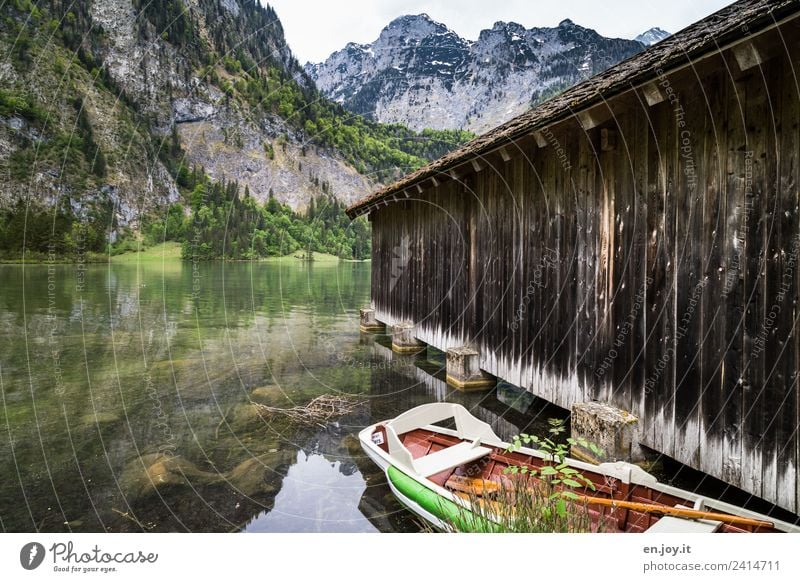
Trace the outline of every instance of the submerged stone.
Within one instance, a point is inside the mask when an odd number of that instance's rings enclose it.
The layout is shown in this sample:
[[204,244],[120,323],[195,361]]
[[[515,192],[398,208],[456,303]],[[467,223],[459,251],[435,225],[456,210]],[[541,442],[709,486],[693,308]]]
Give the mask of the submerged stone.
[[235,467],[227,476],[229,483],[244,495],[250,496],[275,493],[280,487],[284,472],[277,469],[290,465],[295,461],[296,455],[293,451],[282,450],[263,454],[246,460]]
[[181,487],[213,484],[222,481],[225,476],[215,473],[201,470],[192,462],[178,456],[171,456],[160,453],[154,453],[142,456],[128,464],[124,470],[120,480],[120,484],[125,494],[134,498],[141,498],[174,487]]
[[229,421],[231,429],[237,433],[242,432],[247,429],[251,429],[256,424],[261,424],[264,422],[254,405],[248,402],[237,405],[230,416]]
[[286,400],[283,390],[279,385],[270,384],[270,385],[261,386],[253,389],[250,395],[252,400],[264,403],[274,404],[274,403]]

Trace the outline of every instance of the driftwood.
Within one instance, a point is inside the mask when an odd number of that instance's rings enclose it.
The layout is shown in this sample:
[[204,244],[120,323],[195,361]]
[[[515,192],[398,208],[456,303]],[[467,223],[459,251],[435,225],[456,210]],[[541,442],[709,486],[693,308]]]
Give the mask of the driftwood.
[[151,530],[155,527],[152,523],[148,525],[144,524],[129,512],[124,512],[112,507],[112,511],[118,514],[124,518],[130,520],[142,529],[142,531]]
[[268,406],[260,403],[252,402],[253,405],[262,417],[271,417],[277,415],[284,416],[294,423],[310,425],[315,424],[324,428],[333,418],[341,417],[354,411],[365,403],[362,399],[348,395],[323,394],[315,398],[305,405],[286,408]]

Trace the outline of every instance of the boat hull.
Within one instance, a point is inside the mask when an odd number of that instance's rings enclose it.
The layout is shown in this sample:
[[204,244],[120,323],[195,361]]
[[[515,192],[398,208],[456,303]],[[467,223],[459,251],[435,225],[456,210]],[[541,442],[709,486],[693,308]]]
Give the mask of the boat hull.
[[[501,483],[508,467],[514,465],[535,468],[550,464],[550,458],[540,451],[523,447],[509,453],[510,444],[503,442],[489,430],[478,435],[457,426],[455,430],[439,426],[430,420],[446,413],[445,405],[453,408],[456,420],[467,412],[452,404],[440,403],[413,409],[394,419],[366,427],[359,434],[359,441],[367,456],[386,473],[388,483],[395,497],[412,512],[438,529],[452,529],[453,518],[466,515],[492,517],[484,511],[471,511],[470,498],[456,487],[458,479]],[[708,512],[720,516],[715,532],[800,532],[800,527],[727,503],[663,484],[637,466],[622,462],[594,465],[568,458],[564,462],[592,483],[592,490],[580,491],[592,504],[588,509],[593,531],[599,530],[625,532],[665,531],[669,523],[682,532],[689,519],[667,518],[661,508]],[[421,468],[430,467],[429,458],[446,459],[460,451],[473,449],[480,444],[492,450],[479,463],[472,460],[450,464],[444,470],[436,463],[435,470],[425,474]],[[496,526],[483,523],[457,529],[471,531],[496,531]],[[734,522],[730,516],[758,521],[757,525]],[[434,406],[443,408],[416,412],[420,408]],[[620,506],[625,503],[635,507],[627,509]],[[427,418],[427,423],[414,421]],[[659,527],[653,527],[661,520]]]
[[400,470],[390,467],[386,470],[386,476],[390,489],[395,497],[404,507],[416,515],[435,528],[441,530],[446,530],[448,525],[441,519],[443,515],[429,511],[416,499],[414,495],[409,495],[400,487],[396,483],[393,472]]
[[459,531],[486,532],[492,532],[498,530],[496,525],[467,509],[466,504],[458,503],[439,494],[434,490],[427,487],[395,467],[389,466],[386,472],[387,480],[394,495],[410,510],[440,530],[450,530],[453,523]]

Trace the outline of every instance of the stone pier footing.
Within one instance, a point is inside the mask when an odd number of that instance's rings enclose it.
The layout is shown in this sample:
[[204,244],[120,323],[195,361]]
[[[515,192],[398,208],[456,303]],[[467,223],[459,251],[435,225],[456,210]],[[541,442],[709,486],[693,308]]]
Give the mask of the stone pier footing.
[[479,368],[479,351],[467,346],[449,348],[446,352],[446,378],[448,384],[458,389],[467,391],[491,389],[496,386],[496,378]]
[[571,411],[571,436],[576,439],[582,439],[597,446],[601,452],[599,455],[585,446],[572,446],[570,454],[573,458],[593,463],[624,461],[635,463],[644,460],[643,452],[638,443],[638,418],[628,412],[606,403],[592,401],[573,404]]
[[415,338],[415,327],[413,322],[402,322],[393,325],[391,329],[392,339],[392,350],[397,353],[404,354],[416,354],[426,350],[426,344]]
[[375,310],[370,307],[365,307],[360,309],[360,331],[368,333],[385,333],[386,329],[384,324],[379,322],[375,318]]

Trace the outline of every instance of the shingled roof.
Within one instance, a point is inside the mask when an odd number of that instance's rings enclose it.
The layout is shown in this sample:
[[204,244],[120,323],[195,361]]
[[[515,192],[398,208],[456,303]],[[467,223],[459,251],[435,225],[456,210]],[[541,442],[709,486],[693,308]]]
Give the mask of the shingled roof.
[[425,180],[438,177],[472,159],[483,156],[532,132],[577,114],[633,87],[644,84],[700,58],[720,51],[727,46],[766,29],[800,12],[800,0],[740,0],[699,21],[636,55],[570,88],[558,96],[478,137],[461,147],[386,187],[357,202],[347,209],[348,217],[353,218],[371,211],[375,204]]

